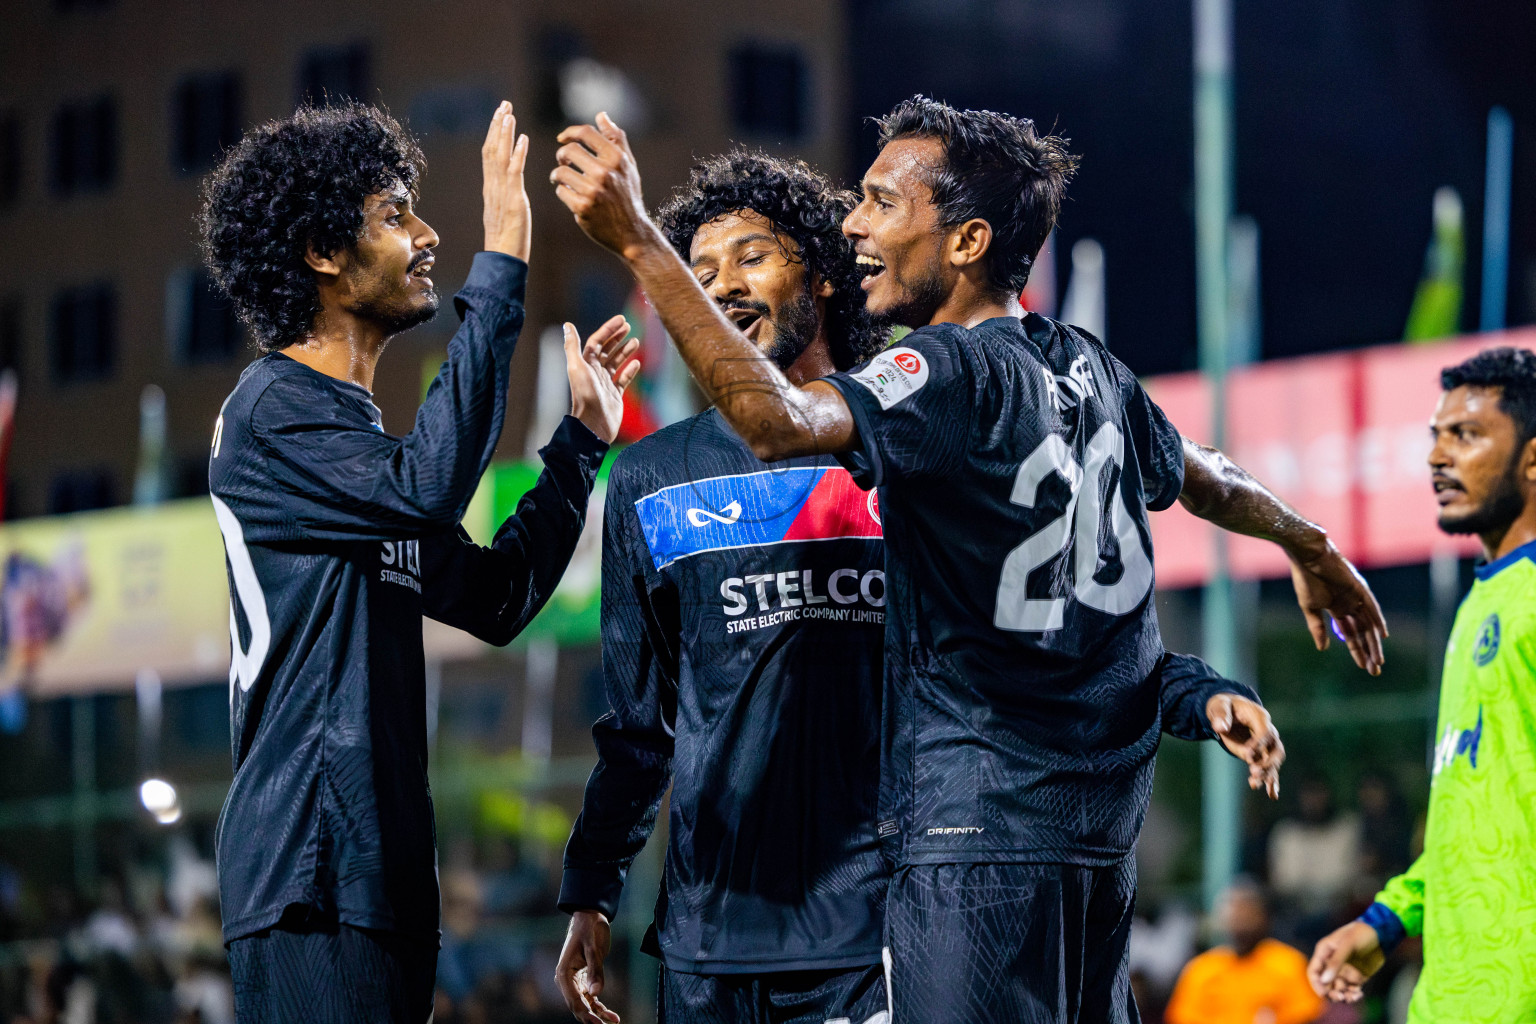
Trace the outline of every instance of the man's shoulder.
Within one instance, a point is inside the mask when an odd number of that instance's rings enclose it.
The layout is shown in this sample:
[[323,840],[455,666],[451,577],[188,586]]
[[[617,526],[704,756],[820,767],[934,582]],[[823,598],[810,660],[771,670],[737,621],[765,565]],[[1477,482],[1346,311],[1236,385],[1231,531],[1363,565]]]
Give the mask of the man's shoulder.
[[734,434],[712,408],[659,429],[625,447],[615,458],[609,477],[609,487],[634,492],[636,497],[674,484],[690,482],[702,476],[714,476],[763,468],[743,442]]

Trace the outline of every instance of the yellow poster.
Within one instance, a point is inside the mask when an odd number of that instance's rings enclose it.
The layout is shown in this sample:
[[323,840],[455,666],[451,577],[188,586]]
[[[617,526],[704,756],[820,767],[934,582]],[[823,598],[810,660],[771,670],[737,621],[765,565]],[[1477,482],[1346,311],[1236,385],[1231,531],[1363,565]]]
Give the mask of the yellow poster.
[[131,688],[140,669],[153,669],[166,683],[215,681],[228,674],[228,599],[223,546],[210,502],[205,496],[143,509],[125,509],[25,520],[0,529],[0,696],[22,687],[30,697]]

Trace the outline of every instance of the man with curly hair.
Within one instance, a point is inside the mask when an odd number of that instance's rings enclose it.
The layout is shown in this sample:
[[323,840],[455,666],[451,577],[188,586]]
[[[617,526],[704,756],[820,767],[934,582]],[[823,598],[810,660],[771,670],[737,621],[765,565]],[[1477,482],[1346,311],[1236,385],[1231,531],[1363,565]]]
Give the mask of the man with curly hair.
[[584,347],[567,324],[566,355],[574,408],[543,452],[547,468],[487,549],[474,544],[459,523],[495,447],[505,414],[509,366],[521,327],[530,230],[523,174],[528,139],[519,136],[509,103],[494,114],[483,150],[485,243],[454,303],[463,321],[407,435],[388,436],[370,396],[375,367],[390,337],[432,317],[439,303],[430,276],[437,236],[415,211],[422,153],[398,123],[376,108],[355,104],[306,109],[248,132],[207,179],[201,223],[208,265],[264,353],[247,368],[220,411],[210,454],[210,491],[225,547],[231,595],[231,724],[234,778],[219,821],[217,852],[224,929],[239,1021],[425,1022],[431,1014],[439,934],[434,817],[428,788],[423,614],[498,644],[507,644],[543,605],[573,553],[598,465],[617,430],[623,389],[637,368],[621,317],[608,322]]
[[[662,958],[661,1020],[751,1022],[758,1004],[775,1007],[775,1020],[868,1020],[887,1004],[879,959],[885,871],[870,829],[878,775],[879,680],[885,593],[878,507],[830,457],[793,459],[768,472],[713,408],[656,432],[626,449],[612,465],[605,505],[602,605],[604,669],[610,710],[593,727],[599,757],[567,849],[559,906],[573,915],[556,978],[577,1019],[608,1024],[618,1017],[600,1001],[610,928],[628,868],[653,831],[662,797],[671,783],[665,895],[646,948]],[[657,219],[711,300],[791,382],[802,384],[863,362],[883,346],[887,333],[866,314],[851,250],[839,227],[853,199],[803,162],[740,150],[701,162]]]
[[[756,353],[757,346],[707,294],[645,214],[638,173],[622,131],[606,117],[564,130],[552,183],[587,234],[621,257],[646,290],[689,368],[730,426],[762,461],[837,453],[859,487],[878,488],[888,574],[880,784],[874,824],[893,869],[885,921],[894,1017],[903,1023],[1135,1021],[1126,963],[1134,893],[1133,845],[1146,809],[1165,701],[1167,659],[1156,622],[1148,513],[1179,499],[1220,526],[1276,540],[1291,554],[1299,600],[1318,646],[1327,643],[1326,613],[1335,615],[1360,666],[1377,672],[1384,624],[1370,591],[1319,530],[1214,451],[1185,443],[1124,366],[1084,332],[1023,311],[1017,297],[1056,218],[1075,159],[1028,120],[913,98],[880,120],[881,152],[864,177],[862,199],[842,224],[862,266],[867,309],[914,329],[863,366],[800,385]],[[1256,703],[1243,715],[1231,694],[1215,692],[1198,709],[1203,735],[1223,735],[1249,761],[1251,786],[1276,794],[1279,738]]]

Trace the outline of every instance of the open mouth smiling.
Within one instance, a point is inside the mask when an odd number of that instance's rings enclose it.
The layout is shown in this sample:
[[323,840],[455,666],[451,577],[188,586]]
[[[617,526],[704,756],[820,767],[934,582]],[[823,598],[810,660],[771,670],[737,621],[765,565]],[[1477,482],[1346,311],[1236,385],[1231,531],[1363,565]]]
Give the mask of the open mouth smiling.
[[883,261],[876,257],[858,253],[856,257],[856,264],[864,270],[864,276],[860,284],[867,288],[874,279],[885,271],[886,267]]
[[758,310],[744,308],[725,310],[728,319],[729,317],[742,334],[749,339],[755,339],[758,329],[764,318]]

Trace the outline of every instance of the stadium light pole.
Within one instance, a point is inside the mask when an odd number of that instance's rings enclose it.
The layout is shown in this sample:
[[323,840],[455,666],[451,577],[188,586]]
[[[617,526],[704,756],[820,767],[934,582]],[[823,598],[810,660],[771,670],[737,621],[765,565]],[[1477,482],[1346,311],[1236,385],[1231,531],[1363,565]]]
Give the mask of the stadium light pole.
[[[1233,211],[1232,37],[1230,0],[1194,0],[1196,257],[1197,261],[1197,320],[1200,366],[1210,383],[1212,398],[1211,441],[1219,448],[1226,442],[1226,378],[1231,359],[1231,324],[1229,300],[1229,228]],[[1217,743],[1202,745],[1202,833],[1203,895],[1206,908],[1211,908],[1236,873],[1239,847],[1240,780],[1237,766]],[[1237,657],[1232,583],[1229,576],[1226,535],[1216,532],[1211,573],[1202,604],[1203,654],[1217,671],[1230,675],[1236,668]]]

